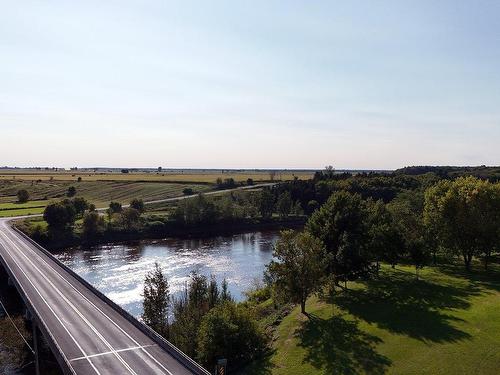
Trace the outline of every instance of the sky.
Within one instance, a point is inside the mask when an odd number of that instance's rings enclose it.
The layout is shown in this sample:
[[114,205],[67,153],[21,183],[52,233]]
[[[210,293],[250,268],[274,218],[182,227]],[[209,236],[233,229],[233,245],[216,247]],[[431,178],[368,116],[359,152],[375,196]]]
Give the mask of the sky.
[[495,0],[333,1],[167,1],[93,0],[79,1],[0,1],[0,165],[21,166],[77,166],[209,168],[321,168],[327,165],[351,169],[390,169],[410,165],[500,165],[500,2]]

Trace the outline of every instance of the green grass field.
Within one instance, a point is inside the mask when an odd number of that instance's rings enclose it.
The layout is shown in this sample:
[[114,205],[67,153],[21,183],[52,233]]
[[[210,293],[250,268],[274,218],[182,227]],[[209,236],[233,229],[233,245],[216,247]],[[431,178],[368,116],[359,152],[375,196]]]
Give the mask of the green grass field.
[[245,375],[267,375],[402,374],[425,374],[454,375],[458,374],[493,375],[500,372],[500,268],[497,263],[494,268],[487,272],[480,270],[479,264],[471,275],[464,273],[461,265],[423,269],[421,281],[415,280],[413,268],[399,266],[395,271],[385,266],[379,279],[366,282],[350,283],[348,291],[340,292],[333,302],[315,297],[308,299],[307,308],[310,318],[304,317],[296,307],[277,327],[277,338],[273,345],[274,351],[268,358],[243,371]]

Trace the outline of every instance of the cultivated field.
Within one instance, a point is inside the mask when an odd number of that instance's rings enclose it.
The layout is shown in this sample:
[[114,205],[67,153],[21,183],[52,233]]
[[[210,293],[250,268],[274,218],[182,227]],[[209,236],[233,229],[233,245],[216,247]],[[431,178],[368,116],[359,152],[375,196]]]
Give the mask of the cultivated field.
[[156,182],[168,182],[191,183],[214,184],[218,178],[224,179],[231,178],[238,182],[245,182],[250,178],[257,182],[281,181],[292,180],[295,178],[304,179],[312,178],[314,171],[298,171],[282,170],[280,171],[248,170],[175,170],[158,172],[130,171],[129,173],[113,172],[98,172],[64,171],[59,172],[53,171],[18,170],[4,169],[0,171],[0,180],[45,181],[77,181],[79,177],[84,181],[111,181]]
[[[210,190],[211,186],[206,184],[174,183],[118,181],[83,181],[79,182],[58,180],[35,182],[17,180],[0,180],[0,217],[25,215],[41,213],[49,202],[66,198],[67,191],[70,186],[74,186],[77,192],[76,197],[83,197],[98,207],[106,207],[110,201],[117,201],[123,204],[129,203],[134,198],[139,198],[145,201],[169,198],[183,195],[183,190],[190,187],[195,193]],[[19,189],[26,189],[30,195],[30,201],[26,203],[16,203],[17,199],[16,194]]]

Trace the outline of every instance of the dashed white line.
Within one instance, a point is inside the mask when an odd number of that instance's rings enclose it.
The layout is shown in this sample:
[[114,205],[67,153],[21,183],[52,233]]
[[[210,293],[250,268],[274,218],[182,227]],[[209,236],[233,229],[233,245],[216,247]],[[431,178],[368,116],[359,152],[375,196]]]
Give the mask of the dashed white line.
[[156,346],[156,344],[149,344],[151,345],[146,345],[128,348],[121,349],[115,350],[113,353],[112,351],[100,353],[74,358],[69,361],[71,362],[91,358],[102,356],[112,354],[115,352],[122,352],[136,350],[149,347]]
[[[24,247],[34,254],[43,262],[49,267],[65,282],[72,288],[83,298],[105,317],[125,335],[136,345],[141,348],[141,345],[132,337],[124,330],[112,319],[90,300],[84,295],[72,284],[68,280],[62,276],[54,266],[48,262],[41,256],[37,253],[29,246]],[[153,356],[144,348],[144,347],[140,349],[160,367],[170,375],[173,375],[171,371],[169,370]],[[10,230],[7,231],[11,234],[14,233]]]
[[[42,295],[38,289],[33,283],[25,272],[16,260],[12,255],[5,245],[5,242],[1,241],[3,245],[4,249],[9,255],[12,260],[23,274],[28,281],[32,286],[42,300],[47,306],[61,325],[66,332],[67,332],[69,336],[74,342],[81,352],[86,356],[87,354],[79,344],[74,337],[69,331],[62,321],[55,312],[44,297]],[[98,375],[100,375],[100,372],[88,358],[88,362]],[[74,372],[73,368],[69,365],[72,370]],[[68,359],[65,357],[66,361]],[[64,352],[63,355],[64,357]]]
[[123,358],[119,355],[108,341],[104,337],[76,307],[57,287],[47,276],[43,274],[39,268],[34,264],[12,239],[10,239],[8,235],[5,235],[5,239],[9,241],[26,259],[32,266],[35,269],[39,272],[43,279],[45,279],[54,290],[72,309],[110,350],[124,367],[133,375],[138,375]]

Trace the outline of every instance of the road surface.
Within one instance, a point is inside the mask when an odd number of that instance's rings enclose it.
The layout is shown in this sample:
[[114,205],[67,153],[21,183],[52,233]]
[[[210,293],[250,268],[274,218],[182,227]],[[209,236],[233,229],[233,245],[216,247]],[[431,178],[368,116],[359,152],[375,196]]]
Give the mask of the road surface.
[[25,238],[13,230],[6,219],[0,219],[0,256],[16,280],[25,295],[35,310],[41,322],[51,334],[71,372],[81,375],[92,374],[112,375],[131,374],[138,375],[161,374],[175,375],[194,374],[155,342],[116,311],[102,299],[60,266],[52,257],[44,253]]

